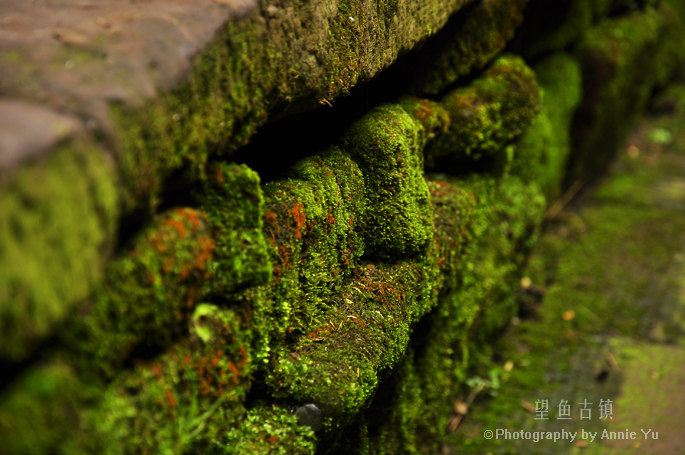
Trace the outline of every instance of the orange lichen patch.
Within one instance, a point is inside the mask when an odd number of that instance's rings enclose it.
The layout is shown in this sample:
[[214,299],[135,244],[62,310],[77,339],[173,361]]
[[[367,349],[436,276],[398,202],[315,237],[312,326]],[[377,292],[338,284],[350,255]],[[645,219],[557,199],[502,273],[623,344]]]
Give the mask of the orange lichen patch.
[[265,223],[272,224],[272,225],[276,223],[277,219],[277,215],[274,211],[270,210],[266,210],[264,214],[264,219]]
[[326,216],[326,220],[329,225],[331,225],[335,224],[336,220],[336,219],[333,215],[330,210],[328,210]]
[[276,444],[279,440],[279,437],[276,435],[272,435],[265,438],[265,441],[272,445]]
[[[153,232],[148,238],[153,247],[157,252],[161,253],[165,253],[169,249],[168,240],[168,235],[166,235],[166,232]],[[138,252],[134,252],[135,255],[138,255]]]
[[149,369],[155,378],[159,380],[161,379],[163,374],[162,366],[159,362],[155,362],[150,365]]
[[206,373],[206,359],[202,356],[197,363],[196,370],[198,374],[198,378],[200,382],[200,391],[201,395],[205,396],[209,395],[210,391],[210,381]]
[[166,389],[165,391],[165,395],[166,401],[169,407],[169,408],[174,409],[177,407],[177,401],[175,396],[172,390],[170,389]]
[[229,361],[227,365],[228,369],[230,370],[232,374],[232,378],[231,379],[234,385],[237,385],[239,381],[240,375],[240,371],[237,366],[233,362]]
[[199,293],[199,287],[197,286],[192,286],[194,287],[189,287],[187,296],[186,301],[186,307],[189,309],[193,307],[194,307],[196,300],[197,302],[197,297]]
[[414,116],[422,122],[420,123],[424,123],[431,117],[432,111],[429,100],[423,99],[419,101],[419,105],[415,111]]
[[219,363],[222,357],[222,352],[223,351],[219,350],[217,351],[216,351],[210,362],[211,367],[215,368]]
[[174,267],[175,263],[175,258],[172,256],[168,256],[162,259],[162,268],[163,272],[169,274],[167,273],[171,272]]
[[242,367],[246,365],[249,359],[248,357],[248,353],[246,348],[245,345],[241,344],[239,348],[239,352],[240,356],[239,366]]
[[199,270],[205,270],[207,262],[211,259],[215,244],[214,240],[210,238],[205,236],[198,239],[198,243],[200,250],[195,259],[195,267]]
[[305,337],[313,341],[319,341],[323,339],[323,335],[328,335],[331,331],[331,325],[325,325],[316,328],[305,335]]
[[304,229],[306,226],[306,217],[305,210],[303,204],[298,202],[293,205],[292,210],[292,215],[295,222],[295,234],[294,234],[297,239],[301,239]]
[[278,255],[281,261],[283,268],[287,270],[287,269],[291,268],[291,256],[290,252],[289,247],[281,243],[278,247]]
[[450,191],[450,186],[448,182],[442,181],[437,180],[435,181],[431,181],[431,185],[429,187],[432,197],[439,197],[447,195]]
[[197,230],[204,225],[204,215],[202,212],[189,208],[182,208],[178,209],[176,213],[184,218],[189,221],[193,229],[193,230]]
[[177,233],[180,238],[183,239],[187,236],[187,229],[185,225],[179,220],[174,217],[171,217],[164,221],[165,225],[170,227],[174,229]]

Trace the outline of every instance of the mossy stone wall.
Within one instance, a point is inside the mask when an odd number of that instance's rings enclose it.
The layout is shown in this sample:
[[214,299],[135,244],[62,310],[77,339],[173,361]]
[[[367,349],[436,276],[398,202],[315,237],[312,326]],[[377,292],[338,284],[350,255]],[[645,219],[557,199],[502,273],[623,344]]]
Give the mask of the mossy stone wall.
[[[674,41],[683,37],[682,25],[669,2],[568,2],[552,28],[533,28],[537,17],[548,12],[545,2],[505,2],[484,0],[465,7],[463,2],[339,2],[311,2],[297,6],[265,3],[260,15],[232,24],[200,58],[183,88],[163,94],[142,111],[118,110],[115,116],[123,147],[114,161],[89,140],[65,144],[45,162],[27,164],[3,187],[0,250],[3,260],[31,256],[38,266],[0,269],[1,288],[2,360],[11,371],[0,391],[0,453],[397,453],[435,453],[448,444],[453,402],[475,384],[490,387],[502,372],[493,359],[492,345],[516,313],[521,271],[538,236],[547,208],[576,181],[591,178],[607,164],[651,93],[683,69]],[[268,114],[284,116],[307,107],[313,93],[329,102],[376,73],[447,22],[434,39],[403,58],[429,62],[391,97],[350,118],[340,137],[330,137],[320,149],[299,151],[288,169],[266,182],[249,164],[232,162],[232,152],[249,140]],[[116,244],[113,239],[135,220],[133,207],[159,198],[162,205],[140,218],[142,226]],[[17,251],[26,232],[38,232],[29,255]],[[181,181],[183,194],[164,200],[163,181],[172,187]],[[619,119],[625,127],[606,132]]]

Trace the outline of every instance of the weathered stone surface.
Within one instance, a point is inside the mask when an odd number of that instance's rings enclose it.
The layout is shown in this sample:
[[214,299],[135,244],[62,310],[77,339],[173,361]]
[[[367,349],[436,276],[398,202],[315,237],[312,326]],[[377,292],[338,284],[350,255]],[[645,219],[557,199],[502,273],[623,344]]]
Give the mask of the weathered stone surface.
[[3,174],[7,174],[25,161],[39,157],[46,152],[54,149],[60,142],[72,137],[77,133],[79,126],[77,119],[66,115],[60,114],[39,104],[6,98],[0,100],[0,179]]
[[[124,8],[119,1],[55,1],[43,0],[29,3],[4,0],[0,2],[0,92],[43,103],[56,109],[97,120],[98,124],[88,126],[111,129],[107,112],[111,103],[141,107],[146,101],[177,85],[190,68],[192,57],[208,45],[225,22],[256,8],[256,0],[207,0],[191,3],[175,0],[158,0],[128,3]],[[43,148],[42,153],[49,152],[51,148]],[[36,150],[26,150],[27,155]]]

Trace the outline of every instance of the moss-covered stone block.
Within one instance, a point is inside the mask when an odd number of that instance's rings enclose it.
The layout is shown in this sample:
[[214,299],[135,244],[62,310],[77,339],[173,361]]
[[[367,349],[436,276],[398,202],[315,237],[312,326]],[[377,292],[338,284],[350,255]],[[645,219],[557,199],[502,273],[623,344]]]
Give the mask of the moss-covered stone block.
[[438,269],[434,261],[405,261],[394,263],[362,266],[336,299],[335,305],[326,315],[320,324],[273,359],[268,380],[275,397],[299,403],[313,402],[327,414],[336,416],[335,424],[339,425],[362,408],[378,385],[380,372],[399,361],[409,341],[412,325],[435,304],[438,289],[437,282]]
[[281,345],[287,337],[305,333],[318,323],[340,290],[344,281],[350,277],[364,250],[364,241],[358,228],[365,205],[363,175],[357,164],[346,154],[335,148],[316,156],[305,159],[294,166],[291,177],[266,184],[264,190],[265,198],[264,229],[274,273],[274,280],[266,286],[246,291],[245,298],[254,309],[254,324],[259,327],[256,348],[259,360],[265,362],[272,347]]
[[[415,338],[409,351],[395,371],[379,389],[369,409],[363,413],[360,426],[353,429],[347,436],[367,454],[416,453],[437,453],[445,439],[454,403],[468,391],[469,382],[489,373],[482,371],[482,357],[488,357],[486,343],[513,317],[519,278],[527,252],[534,242],[544,207],[544,199],[534,185],[527,185],[512,177],[500,181],[490,178],[463,180],[441,178],[432,182],[442,187],[441,194],[435,194],[444,204],[462,206],[466,192],[475,205],[468,216],[458,223],[458,231],[465,240],[457,287],[445,290],[436,307],[422,322],[422,334]],[[453,232],[454,226],[446,226],[446,234]]]
[[208,266],[216,245],[204,213],[192,208],[179,208],[163,215],[137,239],[131,252],[110,264],[107,271],[106,281],[83,311],[75,315],[63,331],[62,337],[68,348],[82,367],[99,376],[112,377],[134,351],[160,351],[183,333],[189,316],[204,291],[205,283],[213,276]]
[[474,161],[484,159],[498,159],[501,154],[506,153],[506,145],[518,138],[528,127],[539,109],[540,95],[534,72],[517,56],[505,56],[500,58],[479,78],[466,87],[459,88],[449,93],[440,102],[450,115],[450,126],[448,131],[426,149],[426,163],[431,167],[439,167],[444,171],[452,170],[464,172],[464,168]]
[[665,6],[657,10],[652,9],[606,20],[587,32],[578,48],[577,53],[582,68],[584,93],[575,121],[573,134],[575,149],[572,159],[570,179],[582,179],[602,171],[621,143],[637,114],[643,110],[654,86],[666,79],[671,72],[673,63],[669,58],[668,46],[664,47],[671,21],[672,10]]
[[266,283],[271,277],[272,271],[263,230],[264,200],[258,174],[245,165],[227,164],[220,164],[210,171],[210,175],[202,196],[204,210],[211,226],[215,243],[212,257],[209,263],[208,268],[213,277],[211,285],[214,292],[226,295],[239,289]]
[[193,312],[189,336],[172,347],[156,359],[139,364],[134,371],[125,373],[110,385],[98,403],[82,413],[83,436],[72,439],[65,446],[74,453],[94,452],[113,453],[147,452],[152,453],[174,453],[220,451],[217,446],[244,411],[242,405],[251,378],[250,331],[240,315],[231,310],[208,304],[199,304]]
[[364,236],[367,256],[384,259],[393,259],[414,256],[425,251],[432,239],[432,216],[428,190],[423,175],[423,159],[422,150],[427,138],[427,133],[420,121],[412,117],[399,105],[388,105],[378,107],[351,126],[345,134],[342,146],[359,165],[365,180],[364,195],[366,202],[361,229]]
[[21,361],[29,355],[39,342],[52,334],[55,329],[80,301],[84,300],[101,278],[115,228],[118,210],[115,172],[111,162],[98,147],[79,141],[72,141],[61,146],[49,157],[26,165],[11,177],[5,177],[0,185],[0,278],[0,358],[6,361]]
[[511,162],[508,166],[509,173],[520,177],[524,181],[537,183],[547,198],[551,200],[559,196],[571,151],[571,128],[573,116],[582,96],[582,84],[580,67],[574,58],[564,53],[556,53],[537,63],[534,68],[538,82],[543,92],[540,112],[526,132],[518,142]]

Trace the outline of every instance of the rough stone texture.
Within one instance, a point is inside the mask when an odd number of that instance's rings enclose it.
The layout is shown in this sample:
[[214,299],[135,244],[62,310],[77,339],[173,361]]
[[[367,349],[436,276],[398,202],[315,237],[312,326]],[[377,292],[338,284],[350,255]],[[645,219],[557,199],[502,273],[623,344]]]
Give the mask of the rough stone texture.
[[0,168],[0,178],[8,174],[24,161],[37,157],[46,151],[54,149],[60,142],[75,135],[79,127],[78,122],[75,118],[60,114],[40,104],[10,99],[0,99],[0,106]]
[[[123,8],[119,1],[56,1],[43,0],[29,3],[4,0],[0,2],[0,57],[0,93],[35,101],[58,111],[67,112],[91,119],[90,128],[111,129],[108,111],[112,103],[140,107],[149,99],[176,86],[191,67],[191,58],[210,43],[218,29],[228,21],[256,8],[255,0],[205,0],[191,4],[176,0],[156,0],[145,2],[131,2]],[[25,148],[15,161],[50,152],[52,143],[40,143],[35,147]],[[40,112],[25,113],[15,107],[11,112],[3,109],[0,114],[9,118],[21,116],[32,122],[41,122]],[[25,141],[33,135],[25,130],[16,140]],[[3,104],[12,101],[3,99]]]

